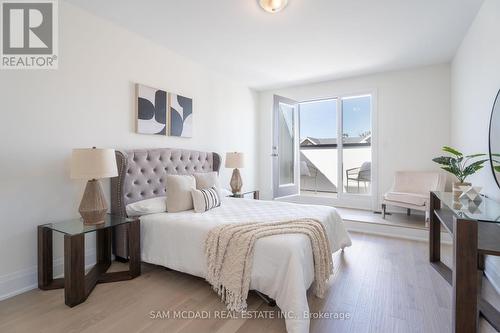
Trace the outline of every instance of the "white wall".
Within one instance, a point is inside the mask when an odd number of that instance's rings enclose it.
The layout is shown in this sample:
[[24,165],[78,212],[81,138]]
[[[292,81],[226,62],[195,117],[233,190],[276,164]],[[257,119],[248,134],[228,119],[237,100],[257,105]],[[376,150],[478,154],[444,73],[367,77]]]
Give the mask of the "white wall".
[[264,198],[272,198],[272,124],[273,120],[272,109],[273,94],[276,94],[299,101],[331,97],[341,94],[366,92],[376,90],[376,100],[377,118],[373,120],[378,124],[378,175],[379,183],[377,197],[380,198],[392,185],[395,170],[440,170],[430,159],[440,153],[440,147],[449,143],[450,91],[450,75],[449,64],[433,66],[379,74],[354,78],[259,92],[259,124],[260,188]]
[[[242,170],[245,187],[254,189],[256,180],[256,126],[255,97],[252,91],[236,82],[231,81],[179,56],[148,40],[64,2],[60,2],[60,54],[59,69],[54,71],[0,71],[1,120],[0,198],[1,225],[0,240],[0,298],[35,284],[37,250],[36,225],[77,216],[77,209],[85,182],[70,180],[68,163],[72,148],[93,146],[119,148],[176,147],[218,152],[223,155],[227,151],[244,151],[247,155],[247,167]],[[134,84],[137,82],[160,88],[194,98],[194,134],[192,139],[140,135],[134,134]],[[229,184],[230,170],[222,169],[223,184]],[[62,244],[59,236],[55,246],[57,257],[61,255]],[[108,192],[109,182],[104,182],[104,189]]]
[[[451,67],[451,93],[452,109],[451,144],[468,153],[488,153],[488,129],[490,116],[495,97],[500,87],[500,2],[496,0],[486,0],[458,50]],[[475,185],[482,186],[485,194],[500,202],[500,190],[496,184],[489,163],[482,171],[469,179]],[[487,267],[486,271],[491,280],[500,291],[500,259],[489,257],[486,262]]]

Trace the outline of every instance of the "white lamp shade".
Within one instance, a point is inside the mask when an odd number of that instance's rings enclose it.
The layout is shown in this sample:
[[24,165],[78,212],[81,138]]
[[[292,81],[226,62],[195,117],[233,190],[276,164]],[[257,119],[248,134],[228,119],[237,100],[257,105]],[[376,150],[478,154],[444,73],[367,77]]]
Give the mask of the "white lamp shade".
[[85,179],[89,180],[92,179],[109,178],[118,176],[118,173],[115,154],[115,149],[104,149],[90,148],[88,149],[73,149],[71,160],[71,179]]
[[226,155],[225,167],[228,168],[243,168],[244,166],[244,154],[240,152],[227,152]]

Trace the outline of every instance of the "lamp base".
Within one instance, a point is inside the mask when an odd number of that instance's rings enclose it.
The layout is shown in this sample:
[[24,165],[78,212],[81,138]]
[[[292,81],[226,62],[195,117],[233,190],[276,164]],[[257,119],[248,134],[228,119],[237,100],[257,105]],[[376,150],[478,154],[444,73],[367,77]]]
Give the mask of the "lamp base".
[[94,179],[88,181],[79,207],[79,212],[83,219],[84,224],[88,225],[92,225],[104,223],[104,219],[108,210],[108,206],[101,186],[99,180]]
[[238,168],[235,168],[233,171],[232,176],[230,182],[230,184],[233,194],[237,194],[241,192],[241,189],[243,184],[240,173]]

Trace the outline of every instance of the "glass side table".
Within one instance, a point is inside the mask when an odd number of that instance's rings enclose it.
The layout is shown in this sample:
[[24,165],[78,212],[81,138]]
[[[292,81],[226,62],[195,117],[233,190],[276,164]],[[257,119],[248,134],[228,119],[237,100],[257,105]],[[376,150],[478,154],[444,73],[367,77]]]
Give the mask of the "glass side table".
[[[136,218],[126,218],[107,214],[104,223],[97,225],[84,225],[82,219],[73,219],[55,223],[42,224],[38,226],[38,287],[43,290],[47,290],[64,288],[65,304],[72,307],[85,301],[94,288],[96,284],[134,279],[141,274],[140,241],[140,220]],[[112,229],[119,225],[126,225],[129,239],[129,271],[107,272],[111,264]],[[53,279],[53,251],[52,240],[53,232],[58,232],[64,235],[64,278]],[[85,275],[85,233],[96,232],[96,265]]]
[[[453,332],[478,332],[478,314],[482,315],[495,329],[500,331],[500,313],[489,303],[481,297],[481,283],[484,272],[484,255],[500,256],[500,203],[484,197],[480,203],[469,201],[454,200],[452,192],[430,192],[429,260],[434,269],[452,286],[453,299],[452,322]],[[453,266],[448,267],[440,261],[440,248],[441,226],[452,236],[453,244]]]
[[260,192],[257,190],[252,190],[254,191],[250,191],[238,193],[234,194],[234,193],[229,196],[229,197],[238,198],[244,198],[249,195],[252,195],[254,200],[259,200],[260,196]]

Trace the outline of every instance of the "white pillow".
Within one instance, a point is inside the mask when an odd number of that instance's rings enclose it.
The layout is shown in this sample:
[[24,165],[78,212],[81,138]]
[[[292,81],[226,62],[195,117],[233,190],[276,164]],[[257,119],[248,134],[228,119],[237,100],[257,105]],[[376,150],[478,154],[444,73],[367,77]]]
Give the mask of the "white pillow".
[[157,213],[165,212],[167,209],[166,203],[166,199],[166,196],[157,197],[136,202],[126,205],[126,210],[127,216],[133,217],[134,216],[138,216]]
[[220,190],[220,187],[219,176],[217,172],[208,172],[204,173],[194,173],[193,176],[195,177],[196,183],[196,189],[200,190],[204,189],[208,189],[214,187],[219,197],[220,198],[224,197],[223,196]]
[[193,198],[194,210],[196,213],[202,213],[221,205],[221,202],[218,191],[215,187],[199,190],[195,189],[190,190]]
[[212,187],[216,187],[218,191],[219,187],[220,189],[219,181],[219,177],[217,173],[218,172],[209,172],[205,173],[194,173],[193,176],[195,177],[196,183],[196,189],[200,190],[203,189],[207,189]]
[[170,214],[171,213],[189,210],[193,209],[193,201],[191,193],[191,190],[196,188],[195,179],[192,175],[167,175],[166,182],[166,188],[167,198],[166,202],[167,210]]

